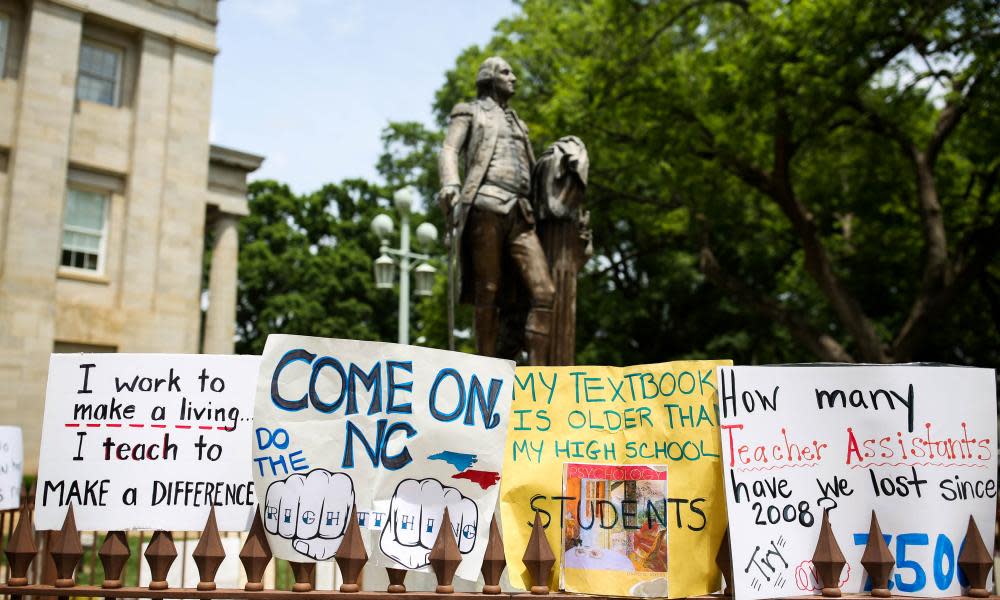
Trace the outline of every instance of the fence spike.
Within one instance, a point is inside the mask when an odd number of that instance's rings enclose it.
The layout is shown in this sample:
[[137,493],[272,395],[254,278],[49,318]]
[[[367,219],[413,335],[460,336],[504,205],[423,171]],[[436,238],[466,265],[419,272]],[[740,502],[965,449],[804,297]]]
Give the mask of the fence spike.
[[445,508],[437,537],[429,555],[429,561],[437,579],[436,593],[443,594],[449,594],[455,592],[452,583],[455,573],[461,561],[461,556],[453,532],[448,507]]
[[403,569],[387,568],[386,569],[389,582],[387,589],[387,593],[406,593],[405,580],[407,571]]
[[32,522],[32,514],[30,510],[22,509],[18,516],[18,521],[5,547],[5,553],[9,567],[7,585],[12,586],[24,586],[28,584],[27,572],[38,551],[34,540],[35,532]]
[[49,551],[55,565],[57,577],[55,581],[55,587],[71,587],[75,585],[74,572],[83,555],[83,550],[75,521],[75,513],[72,503],[68,507],[62,528],[57,531]]
[[506,560],[503,547],[502,535],[498,526],[496,514],[494,513],[490,526],[488,542],[484,554],[481,570],[484,580],[484,586],[482,592],[486,594],[501,594],[500,579],[506,565]]
[[361,530],[358,522],[356,505],[352,505],[350,514],[345,534],[334,555],[342,576],[343,582],[338,590],[344,593],[355,593],[359,591],[360,587],[357,582],[363,568],[368,560],[368,556],[365,547]]
[[108,589],[115,589],[123,586],[122,575],[131,553],[125,531],[108,531],[104,541],[98,553],[104,572],[104,580],[101,587]]
[[225,558],[225,552],[218,529],[214,506],[212,506],[200,538],[193,551],[193,558],[198,568],[200,580],[196,588],[201,591],[208,591],[216,589],[215,577],[219,567]]
[[555,556],[545,534],[545,530],[541,524],[540,512],[536,511],[532,529],[523,558],[523,562],[529,573],[532,584],[531,593],[537,595],[550,594],[549,584],[553,567],[555,563]]
[[860,562],[863,566],[871,579],[872,583],[871,595],[875,597],[886,598],[891,596],[888,584],[889,577],[895,563],[895,559],[890,550],[883,536],[875,511],[872,509],[870,527],[867,543]]
[[260,591],[264,589],[262,581],[265,571],[272,557],[272,553],[269,546],[259,510],[256,510],[253,522],[245,542],[240,552],[239,556],[247,575],[247,582],[244,589],[248,591]]
[[157,530],[153,534],[144,554],[150,569],[151,579],[149,586],[149,590],[164,590],[168,588],[167,575],[171,566],[178,554],[170,531]]
[[289,561],[295,580],[292,591],[297,592],[307,592],[312,591],[314,575],[316,563],[312,562],[299,562]]
[[715,558],[715,562],[721,573],[725,582],[725,587],[722,596],[728,599],[733,597],[733,567],[730,542],[730,530],[728,524],[726,529]]
[[826,597],[841,597],[839,578],[847,561],[846,560],[833,533],[829,518],[829,510],[825,508],[816,547],[812,557],[812,562],[816,571],[819,582],[822,587],[822,595]]
[[982,536],[974,519],[970,516],[963,547],[958,557],[957,562],[969,583],[966,595],[975,598],[983,598],[989,595],[986,589],[986,582],[987,576],[994,563],[983,540]]

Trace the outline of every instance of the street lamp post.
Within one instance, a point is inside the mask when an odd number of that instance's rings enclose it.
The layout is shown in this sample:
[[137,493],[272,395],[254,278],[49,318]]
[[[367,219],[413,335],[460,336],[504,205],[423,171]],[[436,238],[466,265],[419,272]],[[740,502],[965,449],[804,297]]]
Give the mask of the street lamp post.
[[[431,296],[436,269],[426,262],[432,257],[426,254],[411,252],[410,245],[410,211],[418,193],[411,185],[395,191],[394,204],[400,215],[400,246],[397,250],[388,246],[388,237],[393,233],[394,223],[390,216],[383,214],[376,216],[371,223],[372,230],[381,240],[380,255],[374,262],[376,287],[380,289],[392,289],[397,261],[400,270],[398,318],[398,343],[409,344],[409,319],[410,271],[414,270],[416,284],[415,294],[419,296]],[[426,246],[437,240],[437,229],[431,224],[425,222],[416,228],[417,243]],[[411,261],[423,261],[414,269],[411,265]]]

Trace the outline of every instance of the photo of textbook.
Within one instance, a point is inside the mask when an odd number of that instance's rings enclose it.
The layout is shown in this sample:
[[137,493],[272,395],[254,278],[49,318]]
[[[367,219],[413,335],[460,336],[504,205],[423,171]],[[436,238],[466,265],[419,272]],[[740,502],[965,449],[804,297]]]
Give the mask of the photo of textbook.
[[668,567],[668,504],[667,467],[660,465],[612,465],[571,463],[564,466],[563,489],[564,502],[562,518],[560,587],[568,592],[637,597],[663,597],[668,595],[667,571]]

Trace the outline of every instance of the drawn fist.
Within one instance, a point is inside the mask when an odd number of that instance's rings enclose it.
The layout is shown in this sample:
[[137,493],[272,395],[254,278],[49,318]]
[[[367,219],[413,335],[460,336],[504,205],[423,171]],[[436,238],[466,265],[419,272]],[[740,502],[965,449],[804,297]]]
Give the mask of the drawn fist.
[[444,486],[435,479],[428,478],[423,480],[406,479],[399,483],[390,502],[389,519],[380,536],[380,547],[385,554],[407,568],[414,569],[429,565],[429,553],[438,535],[445,508],[447,508],[460,553],[465,554],[470,552],[475,544],[478,519],[478,510],[476,504],[453,487]]
[[354,500],[354,491],[352,479],[344,473],[332,473],[323,469],[315,469],[304,475],[296,473],[289,476],[284,480],[273,482],[267,489],[264,508],[264,524],[266,531],[292,541],[292,546],[297,552],[316,560],[324,560],[333,556],[346,530]]

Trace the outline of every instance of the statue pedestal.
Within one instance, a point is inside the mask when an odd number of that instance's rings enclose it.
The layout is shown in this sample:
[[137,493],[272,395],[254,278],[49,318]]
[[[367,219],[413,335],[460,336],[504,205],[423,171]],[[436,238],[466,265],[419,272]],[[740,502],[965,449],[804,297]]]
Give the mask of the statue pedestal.
[[555,297],[547,365],[560,366],[575,364],[575,346],[577,275],[582,267],[580,231],[576,222],[572,220],[551,219],[538,224],[539,238],[548,261],[555,290]]

